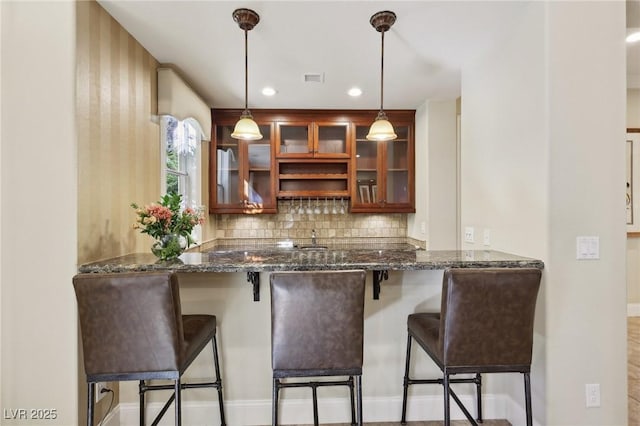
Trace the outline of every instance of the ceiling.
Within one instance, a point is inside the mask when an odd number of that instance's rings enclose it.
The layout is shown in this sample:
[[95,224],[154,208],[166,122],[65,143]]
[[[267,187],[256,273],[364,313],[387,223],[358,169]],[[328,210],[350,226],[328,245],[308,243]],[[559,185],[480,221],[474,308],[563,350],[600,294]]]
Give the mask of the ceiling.
[[[172,64],[210,106],[220,108],[241,108],[244,103],[244,35],[232,18],[235,8],[248,7],[260,14],[260,22],[249,34],[249,108],[316,108],[377,109],[380,104],[380,35],[368,22],[373,13],[390,8],[398,15],[395,25],[385,35],[384,109],[415,109],[429,99],[451,99],[460,95],[460,70],[513,30],[520,20],[536,2],[517,1],[260,1],[145,1],[99,0],[100,4],[162,64]],[[640,43],[627,53],[634,61],[628,61],[628,72],[640,76]],[[324,82],[304,83],[304,73],[321,73]],[[355,85],[364,91],[359,98],[351,98],[345,92]],[[267,97],[259,93],[264,86],[272,86],[277,92],[275,96]]]

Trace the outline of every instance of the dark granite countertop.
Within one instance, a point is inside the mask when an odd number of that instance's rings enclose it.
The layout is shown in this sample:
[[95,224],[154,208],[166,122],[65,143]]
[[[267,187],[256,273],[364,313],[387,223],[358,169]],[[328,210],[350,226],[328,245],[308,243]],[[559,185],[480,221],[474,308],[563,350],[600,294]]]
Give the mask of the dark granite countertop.
[[395,247],[355,249],[337,248],[303,250],[298,248],[263,248],[246,250],[232,249],[212,250],[207,252],[185,253],[177,260],[169,262],[159,262],[152,253],[137,253],[97,262],[84,264],[79,267],[79,273],[102,273],[165,270],[180,272],[256,272],[298,270],[338,270],[353,269],[376,270],[428,270],[452,268],[491,267],[512,267],[519,268],[530,267],[542,269],[544,265],[543,261],[492,250],[462,251],[448,251],[416,250],[414,246],[402,245]]

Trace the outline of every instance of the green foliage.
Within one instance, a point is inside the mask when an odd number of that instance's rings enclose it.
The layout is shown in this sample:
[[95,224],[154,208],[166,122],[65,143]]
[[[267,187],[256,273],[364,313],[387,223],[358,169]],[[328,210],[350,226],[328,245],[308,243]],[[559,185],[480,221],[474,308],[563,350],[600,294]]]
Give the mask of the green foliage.
[[195,242],[191,236],[194,227],[204,221],[204,215],[190,208],[181,209],[182,195],[174,192],[169,192],[161,198],[158,204],[152,204],[141,207],[134,203],[130,206],[136,210],[137,220],[133,227],[141,232],[147,234],[157,240],[152,247],[152,252],[162,260],[172,259],[178,256],[188,247]]

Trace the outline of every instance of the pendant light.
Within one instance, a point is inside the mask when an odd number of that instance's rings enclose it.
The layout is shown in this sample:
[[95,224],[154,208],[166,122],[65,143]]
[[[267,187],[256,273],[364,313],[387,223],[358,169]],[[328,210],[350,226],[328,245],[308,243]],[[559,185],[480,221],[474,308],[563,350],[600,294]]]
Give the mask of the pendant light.
[[381,61],[380,100],[380,110],[375,120],[371,126],[369,132],[366,136],[366,140],[377,141],[387,141],[396,139],[397,137],[392,125],[388,120],[386,115],[383,110],[383,87],[384,65],[384,35],[396,21],[396,14],[390,11],[382,11],[374,14],[370,19],[370,23],[376,31],[380,32],[382,37]]
[[248,108],[248,32],[256,26],[260,19],[258,14],[252,10],[244,8],[240,8],[235,10],[232,15],[234,20],[244,32],[245,38],[245,106],[238,122],[237,122],[231,135],[232,138],[246,140],[259,140],[263,137],[256,122],[254,120]]

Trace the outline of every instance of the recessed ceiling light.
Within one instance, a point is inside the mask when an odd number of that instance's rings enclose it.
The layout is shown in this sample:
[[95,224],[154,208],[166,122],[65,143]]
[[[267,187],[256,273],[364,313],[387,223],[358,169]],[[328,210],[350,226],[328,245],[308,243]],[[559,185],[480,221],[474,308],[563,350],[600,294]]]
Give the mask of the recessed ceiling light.
[[357,97],[363,94],[361,89],[357,87],[354,87],[350,89],[347,92],[349,96],[356,97]]
[[635,42],[640,41],[640,31],[638,31],[628,35],[626,39],[626,42],[630,43],[634,43]]
[[271,87],[266,87],[262,89],[262,94],[266,96],[272,96],[276,94],[277,93],[275,89]]

